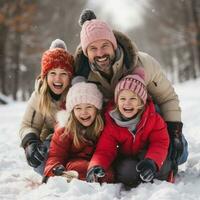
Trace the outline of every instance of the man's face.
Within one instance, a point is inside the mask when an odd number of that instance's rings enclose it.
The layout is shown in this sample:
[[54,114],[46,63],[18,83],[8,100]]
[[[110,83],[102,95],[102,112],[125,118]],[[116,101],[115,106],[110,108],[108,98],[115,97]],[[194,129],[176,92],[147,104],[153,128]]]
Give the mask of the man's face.
[[87,55],[90,63],[97,67],[98,69],[99,70],[104,72],[105,73],[110,74],[112,70],[112,66],[114,62],[115,58],[115,52],[112,44],[110,41],[102,39],[103,40],[98,40],[90,44],[87,49]]

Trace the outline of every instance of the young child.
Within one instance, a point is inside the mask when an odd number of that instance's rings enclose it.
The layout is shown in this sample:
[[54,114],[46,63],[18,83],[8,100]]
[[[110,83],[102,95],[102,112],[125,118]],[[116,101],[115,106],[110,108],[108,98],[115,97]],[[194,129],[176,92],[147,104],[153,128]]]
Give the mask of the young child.
[[[80,82],[75,84],[70,88],[66,98],[66,111],[60,112],[58,114],[58,126],[52,138],[50,145],[48,157],[46,164],[44,173],[46,177],[57,175],[62,175],[64,171],[70,170],[74,170],[78,172],[79,176],[78,178],[85,181],[88,165],[90,160],[92,156],[96,146],[97,141],[103,129],[104,125],[100,112],[102,105],[102,95],[95,84],[83,82]],[[113,182],[113,175],[110,170],[106,175],[106,179],[102,181]]]
[[30,98],[24,115],[22,121],[19,133],[20,134],[21,142],[22,147],[24,148],[28,164],[33,167],[35,171],[42,175],[43,174],[45,157],[47,156],[47,147],[49,143],[48,137],[50,133],[52,134],[56,122],[55,117],[56,111],[62,110],[64,105],[65,101],[66,94],[70,85],[71,79],[73,75],[73,59],[72,55],[68,52],[65,43],[61,40],[57,39],[51,43],[50,49],[44,52],[42,57],[41,64],[41,73],[36,81],[35,90],[32,94]]
[[147,99],[147,90],[144,81],[144,72],[142,68],[137,68],[134,75],[129,75],[123,78],[117,85],[115,89],[115,107],[112,105],[108,106],[108,110],[105,115],[105,126],[101,136],[98,142],[96,150],[89,164],[87,175],[87,181],[94,182],[95,178],[99,171],[106,171],[112,164],[116,171],[116,180],[123,183],[127,186],[133,187],[138,185],[141,181],[146,182],[151,182],[156,177],[160,179],[167,179],[171,165],[167,161],[164,167],[163,164],[166,158],[168,152],[169,140],[166,124],[159,114],[155,111],[154,104],[150,98]]

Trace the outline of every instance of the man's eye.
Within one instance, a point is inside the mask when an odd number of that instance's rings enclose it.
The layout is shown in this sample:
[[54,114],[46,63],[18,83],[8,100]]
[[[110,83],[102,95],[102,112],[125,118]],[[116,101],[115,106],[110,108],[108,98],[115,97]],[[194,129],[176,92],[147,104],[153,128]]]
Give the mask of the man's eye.
[[92,47],[94,48],[90,48],[90,51],[96,51],[96,48]]
[[106,45],[103,45],[103,48],[107,48],[108,47],[107,43]]

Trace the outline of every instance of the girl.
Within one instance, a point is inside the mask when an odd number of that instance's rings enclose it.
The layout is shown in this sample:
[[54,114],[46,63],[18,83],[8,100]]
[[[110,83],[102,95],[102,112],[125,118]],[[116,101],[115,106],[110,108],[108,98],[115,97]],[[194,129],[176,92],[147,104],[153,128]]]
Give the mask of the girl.
[[32,94],[27,106],[25,113],[23,117],[22,122],[19,133],[20,134],[21,142],[22,147],[24,148],[28,164],[36,170],[39,174],[43,174],[44,166],[44,161],[47,154],[48,136],[53,130],[55,123],[55,113],[63,108],[65,97],[69,87],[71,78],[73,74],[73,59],[72,55],[68,52],[65,44],[62,40],[56,39],[58,40],[53,41],[50,49],[45,52],[42,57],[41,66],[41,73],[36,82],[35,90]]
[[[141,181],[148,182],[152,181],[156,177],[160,179],[167,179],[171,166],[167,163],[163,166],[165,160],[168,152],[169,138],[165,122],[155,110],[153,103],[150,98],[147,101],[147,90],[144,81],[144,72],[142,68],[138,68],[133,75],[129,75],[123,78],[117,85],[115,89],[115,100],[116,108],[110,105],[105,116],[106,124],[98,143],[96,150],[89,164],[87,175],[87,181],[91,182],[95,182],[95,177],[99,170],[103,171],[108,169],[112,163],[116,170],[116,180],[123,183],[127,186],[137,186]],[[118,159],[113,164],[113,162],[118,155]]]
[[[96,143],[103,129],[104,125],[100,112],[102,105],[102,95],[95,84],[91,83],[79,82],[72,86],[69,90],[66,100],[66,111],[58,115],[58,127],[53,135],[50,145],[49,155],[47,160],[44,173],[46,177],[57,175],[62,175],[64,171],[71,170],[77,171],[79,175],[79,179],[85,180],[87,170],[89,162],[92,156],[96,146]],[[106,175],[106,179],[101,181],[112,182],[113,180],[113,176],[110,170]],[[63,119],[63,113],[65,116]]]

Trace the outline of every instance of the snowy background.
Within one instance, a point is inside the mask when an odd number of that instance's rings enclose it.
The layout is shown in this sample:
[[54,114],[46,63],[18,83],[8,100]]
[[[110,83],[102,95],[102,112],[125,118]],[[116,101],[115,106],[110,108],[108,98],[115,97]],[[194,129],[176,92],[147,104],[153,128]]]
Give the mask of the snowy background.
[[49,179],[48,184],[40,185],[41,177],[34,172],[28,165],[26,162],[23,149],[19,147],[20,143],[18,132],[20,121],[25,109],[26,103],[12,103],[8,105],[0,105],[0,200],[7,200],[13,199],[22,200],[28,200],[26,199],[39,200],[63,199],[72,200],[76,199],[85,200],[112,200],[116,200],[118,199],[125,200],[129,199],[134,200],[185,200],[200,200],[200,104],[200,93],[198,88],[200,87],[200,79],[195,81],[191,81],[181,84],[175,86],[176,91],[179,95],[183,112],[184,133],[189,143],[189,148],[190,154],[187,162],[180,167],[179,177],[176,180],[175,184],[165,182],[157,181],[153,184],[142,184],[137,188],[135,188],[130,191],[123,191],[120,184],[116,185],[112,184],[103,184],[101,187],[98,183],[93,184],[89,184],[85,182],[77,180],[73,180],[71,183],[67,183],[63,178],[56,177]]

